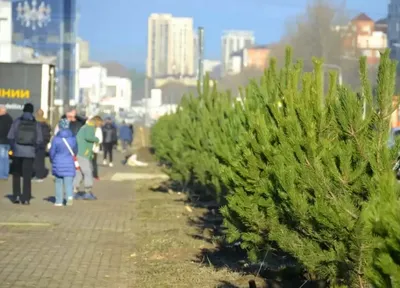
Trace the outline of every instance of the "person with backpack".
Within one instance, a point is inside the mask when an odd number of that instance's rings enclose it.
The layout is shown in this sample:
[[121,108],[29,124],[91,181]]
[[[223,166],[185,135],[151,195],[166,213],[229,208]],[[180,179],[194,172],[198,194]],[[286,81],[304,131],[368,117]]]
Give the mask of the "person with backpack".
[[109,161],[109,167],[113,167],[113,151],[114,145],[116,145],[118,141],[117,130],[117,129],[113,123],[111,118],[106,118],[105,125],[104,123],[103,130],[103,144],[104,156],[103,165],[107,165],[107,157]]
[[47,177],[48,171],[45,164],[46,152],[47,147],[51,139],[51,129],[50,125],[48,121],[44,116],[44,111],[40,108],[36,113],[36,120],[39,124],[42,130],[43,142],[37,149],[36,153],[36,157],[34,163],[34,177],[36,181],[41,182]]
[[[13,155],[12,166],[11,165],[13,179],[12,184],[12,188],[13,192],[12,201],[16,204],[20,203],[26,205],[30,205],[31,195],[31,183],[33,171],[33,165],[37,149],[43,144],[43,139],[42,130],[39,123],[35,119],[33,115],[34,106],[30,103],[24,105],[22,116],[16,119],[13,123],[8,134],[8,137]],[[22,194],[21,191],[21,176],[23,181]]]
[[[74,179],[74,187],[75,199],[95,200],[97,198],[92,194],[93,182],[93,169],[92,165],[93,149],[94,144],[99,142],[99,139],[95,135],[96,127],[102,127],[102,119],[98,116],[96,116],[91,119],[87,121],[85,125],[80,129],[76,137],[77,141],[78,149],[77,158],[80,168]],[[82,181],[83,179],[84,185],[84,191],[82,194],[79,190]]]
[[78,151],[76,139],[69,127],[69,121],[64,118],[59,121],[58,128],[59,130],[53,139],[49,152],[49,156],[52,164],[52,173],[55,177],[55,206],[63,206],[64,198],[63,188],[65,188],[66,204],[68,206],[72,205],[73,199],[73,181],[76,174],[76,169],[74,161],[74,155],[76,155]]

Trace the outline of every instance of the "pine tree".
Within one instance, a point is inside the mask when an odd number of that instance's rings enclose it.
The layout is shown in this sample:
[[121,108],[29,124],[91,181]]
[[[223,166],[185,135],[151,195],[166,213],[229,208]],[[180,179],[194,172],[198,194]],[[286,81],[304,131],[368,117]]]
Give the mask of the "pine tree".
[[[392,112],[391,102],[394,89],[394,83],[396,67],[397,63],[388,61],[388,51],[382,57],[381,64],[378,74],[378,87],[376,96],[378,108],[381,113],[377,113],[376,117],[380,119],[381,125],[377,125],[377,129],[381,131],[382,137],[382,141],[376,143],[377,148],[381,150],[380,158],[376,158],[375,169],[380,169],[383,177],[375,179],[377,188],[366,213],[368,220],[369,228],[372,232],[373,239],[372,243],[373,251],[371,264],[367,272],[368,277],[372,285],[385,288],[400,287],[400,217],[399,188],[394,179],[393,173],[390,168],[393,154],[388,151],[385,141],[388,137],[389,129],[388,130],[390,116]],[[381,85],[385,82],[390,84],[386,86]]]
[[[383,165],[387,149],[386,145],[388,123],[386,115],[387,111],[388,87],[393,83],[386,63],[390,63],[387,53],[382,56],[381,75],[378,79],[381,98],[377,113],[375,109],[368,109],[364,120],[363,114],[364,100],[371,104],[369,83],[363,83],[363,97],[359,98],[356,93],[345,87],[336,87],[336,76],[332,72],[331,87],[325,102],[322,87],[322,61],[314,60],[315,69],[313,73],[304,75],[301,89],[297,86],[301,64],[290,65],[289,60],[281,72],[278,83],[278,96],[282,105],[280,109],[272,100],[267,106],[265,115],[261,117],[252,111],[251,115],[246,115],[252,124],[249,130],[254,132],[255,141],[243,158],[251,159],[251,155],[263,155],[264,166],[258,166],[258,171],[249,169],[252,165],[247,163],[243,170],[252,171],[252,177],[245,174],[247,179],[253,179],[263,170],[264,189],[257,189],[243,181],[228,198],[228,204],[223,210],[230,240],[242,239],[243,247],[249,249],[249,256],[259,256],[259,251],[273,243],[296,258],[314,278],[328,279],[333,286],[338,285],[361,287],[365,280],[364,274],[370,260],[370,250],[367,244],[372,239],[366,228],[363,209],[368,206],[368,202],[378,189],[379,184],[387,170]],[[365,59],[362,60],[361,75],[365,76]]]
[[378,287],[396,287],[398,282],[399,244],[398,194],[390,168],[392,159],[387,144],[394,80],[395,64],[389,58],[389,51],[383,54],[379,70],[375,101],[367,75],[365,57],[360,62],[361,91],[357,93],[345,86],[337,86],[337,73],[331,72],[329,92],[325,95],[323,89],[322,61],[314,58],[314,72],[302,74],[302,62],[292,63],[291,52],[288,48],[285,66],[278,73],[275,60],[271,62],[260,82],[253,81],[241,91],[244,96],[241,102],[234,101],[229,92],[218,91],[216,86],[210,87],[208,79],[197,97],[188,96],[184,98],[177,113],[160,119],[153,130],[153,142],[159,159],[168,164],[171,176],[183,184],[197,188],[201,195],[210,196],[225,206],[221,208],[228,242],[241,241],[242,248],[246,249],[250,258],[254,260],[260,259],[271,248],[280,249],[294,257],[309,274],[311,278],[328,280],[332,287],[364,287],[369,280]]

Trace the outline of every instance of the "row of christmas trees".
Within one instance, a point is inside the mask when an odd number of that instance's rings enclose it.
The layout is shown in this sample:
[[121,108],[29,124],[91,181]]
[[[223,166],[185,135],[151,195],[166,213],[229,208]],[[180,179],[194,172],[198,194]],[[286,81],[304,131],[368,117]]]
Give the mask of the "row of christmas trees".
[[400,207],[397,184],[392,171],[393,154],[387,146],[390,129],[390,120],[395,81],[396,63],[390,60],[388,50],[382,55],[377,77],[377,86],[373,89],[368,79],[365,58],[360,59],[360,77],[361,89],[357,93],[347,87],[337,85],[337,74],[331,71],[329,91],[324,93],[322,61],[314,59],[314,71],[304,74],[301,62],[292,63],[290,47],[288,48],[284,67],[279,72],[273,59],[262,79],[251,83],[241,91],[242,101],[237,101],[229,93],[220,91],[206,79],[198,97],[189,96],[184,98],[176,114],[164,116],[153,127],[152,142],[159,160],[167,166],[170,177],[192,192],[217,200],[221,207],[227,240],[233,243],[239,241],[252,260],[262,259],[267,250],[278,249],[293,257],[308,273],[310,278],[327,280],[332,287],[400,287]]

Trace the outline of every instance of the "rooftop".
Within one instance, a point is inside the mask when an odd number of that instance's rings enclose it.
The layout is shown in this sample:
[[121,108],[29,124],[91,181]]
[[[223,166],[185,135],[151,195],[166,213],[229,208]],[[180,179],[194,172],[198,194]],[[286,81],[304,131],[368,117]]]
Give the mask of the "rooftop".
[[131,75],[130,74],[129,70],[124,66],[117,62],[106,62],[101,65],[108,70],[107,71],[108,76],[115,77],[126,78],[130,78]]
[[387,25],[387,18],[383,18],[378,20],[375,22],[375,25]]
[[373,22],[373,21],[369,16],[364,13],[360,13],[360,14],[356,16],[356,17],[352,19],[352,23],[354,21],[369,21]]

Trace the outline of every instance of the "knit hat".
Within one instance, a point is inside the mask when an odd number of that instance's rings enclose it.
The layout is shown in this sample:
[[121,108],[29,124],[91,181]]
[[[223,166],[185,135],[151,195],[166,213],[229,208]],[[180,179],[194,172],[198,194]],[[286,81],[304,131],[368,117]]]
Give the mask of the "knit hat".
[[68,129],[69,127],[69,122],[66,118],[62,118],[59,122],[58,125],[60,129]]
[[34,112],[34,106],[30,103],[28,103],[24,105],[23,112],[32,113]]

